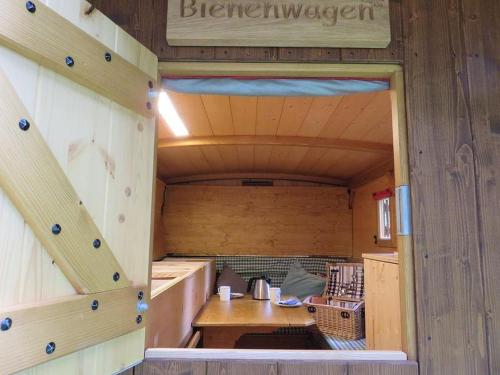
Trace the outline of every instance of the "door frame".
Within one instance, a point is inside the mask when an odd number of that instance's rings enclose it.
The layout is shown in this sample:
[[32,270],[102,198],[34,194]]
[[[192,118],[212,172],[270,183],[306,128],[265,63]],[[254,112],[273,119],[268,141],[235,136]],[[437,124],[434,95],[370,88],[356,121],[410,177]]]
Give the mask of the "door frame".
[[[215,77],[225,76],[232,77],[275,77],[318,78],[322,77],[376,79],[382,79],[390,82],[390,87],[392,114],[394,160],[394,175],[396,188],[403,186],[409,186],[408,148],[403,69],[399,64],[344,64],[340,63],[330,64],[304,63],[232,63],[210,62],[159,62],[159,76],[182,77],[190,77],[194,76]],[[402,347],[409,360],[417,360],[417,355],[414,268],[413,243],[410,229],[410,234],[397,236],[399,259],[399,270],[400,286]]]

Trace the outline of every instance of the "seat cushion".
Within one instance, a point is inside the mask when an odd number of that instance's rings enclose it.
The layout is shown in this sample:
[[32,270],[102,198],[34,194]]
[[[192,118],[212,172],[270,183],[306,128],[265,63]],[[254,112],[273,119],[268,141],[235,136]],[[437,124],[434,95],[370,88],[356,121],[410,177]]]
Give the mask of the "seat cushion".
[[228,265],[224,264],[221,272],[217,281],[217,287],[224,286],[231,286],[231,293],[246,293],[247,285],[245,281]]
[[336,257],[312,257],[290,256],[283,257],[263,256],[248,256],[232,255],[230,256],[216,256],[216,263],[217,271],[221,272],[224,264],[226,263],[232,267],[232,269],[246,281],[253,277],[257,277],[264,275],[271,279],[271,285],[274,287],[281,287],[291,265],[298,261],[307,272],[315,274],[322,274],[326,275],[327,271],[326,266],[327,263],[339,263],[346,262],[348,258]]
[[307,297],[313,295],[321,295],[324,291],[326,280],[319,276],[307,272],[300,263],[296,262],[291,265],[291,266],[285,279],[281,287],[281,295],[290,295],[295,296],[302,300]]

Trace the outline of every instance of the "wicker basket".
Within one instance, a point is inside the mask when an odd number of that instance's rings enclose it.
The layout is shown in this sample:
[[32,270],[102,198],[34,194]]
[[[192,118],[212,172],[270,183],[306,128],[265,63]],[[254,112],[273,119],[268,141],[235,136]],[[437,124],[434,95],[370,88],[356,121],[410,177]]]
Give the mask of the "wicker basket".
[[327,283],[322,297],[313,296],[308,298],[304,301],[310,313],[314,314],[315,320],[318,328],[322,333],[352,340],[357,340],[365,337],[364,282],[364,271],[362,263],[327,263]]
[[313,296],[305,299],[304,302],[309,312],[314,315],[317,326],[322,333],[352,340],[362,339],[365,335],[364,301],[344,301],[329,297],[317,297]]

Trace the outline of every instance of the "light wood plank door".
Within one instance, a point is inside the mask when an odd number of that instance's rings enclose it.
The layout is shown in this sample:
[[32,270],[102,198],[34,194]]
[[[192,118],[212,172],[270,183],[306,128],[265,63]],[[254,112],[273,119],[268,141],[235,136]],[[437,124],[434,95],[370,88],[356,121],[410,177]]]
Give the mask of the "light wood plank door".
[[[122,279],[147,289],[149,276],[152,208],[155,171],[156,119],[145,116],[146,100],[141,111],[124,108],[108,95],[96,93],[90,86],[72,79],[77,69],[96,69],[77,59],[74,69],[62,74],[34,55],[6,43],[0,37],[0,69],[10,82],[32,122],[32,127],[37,129],[72,186],[79,199],[123,270]],[[0,184],[0,292],[0,311],[14,310],[23,305],[34,306],[48,304],[54,299],[79,299],[77,291],[34,233],[7,192]],[[19,17],[30,16],[43,33],[53,35],[58,40],[64,40],[69,35],[77,35],[94,46],[110,52],[112,60],[109,64],[118,63],[154,82],[157,77],[157,57],[96,10],[86,0],[36,0],[36,12],[28,13],[24,2],[11,2],[16,15],[9,20],[0,20],[0,35],[6,33],[5,22],[14,24]],[[45,374],[107,374],[116,373],[142,360],[144,356],[145,331],[144,324],[136,324],[137,294],[134,293],[131,318],[133,332],[102,342],[96,339],[82,349],[63,356],[58,355],[66,349],[62,342],[50,356],[45,354],[45,346],[39,349],[45,363],[23,370],[20,374],[40,375]],[[49,16],[64,25],[64,29],[57,28],[51,23],[43,23],[43,19]],[[14,322],[11,331],[14,336],[16,327],[22,328],[22,322]],[[71,53],[73,45],[69,44],[59,46]],[[0,373],[7,373],[0,360]],[[95,316],[106,309],[101,305]],[[104,53],[98,59],[106,64]],[[35,351],[26,347],[25,355]],[[84,340],[73,336],[71,341]],[[6,343],[0,338],[0,348]]]

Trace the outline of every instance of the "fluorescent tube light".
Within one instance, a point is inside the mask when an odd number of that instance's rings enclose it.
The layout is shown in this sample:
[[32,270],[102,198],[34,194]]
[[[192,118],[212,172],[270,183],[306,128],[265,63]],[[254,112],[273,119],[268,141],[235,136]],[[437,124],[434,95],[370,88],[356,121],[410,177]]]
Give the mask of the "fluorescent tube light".
[[165,91],[161,91],[159,95],[158,104],[158,108],[159,112],[166,122],[169,127],[176,137],[185,137],[189,135],[188,131],[169,97]]

